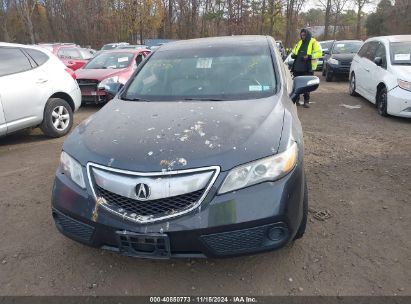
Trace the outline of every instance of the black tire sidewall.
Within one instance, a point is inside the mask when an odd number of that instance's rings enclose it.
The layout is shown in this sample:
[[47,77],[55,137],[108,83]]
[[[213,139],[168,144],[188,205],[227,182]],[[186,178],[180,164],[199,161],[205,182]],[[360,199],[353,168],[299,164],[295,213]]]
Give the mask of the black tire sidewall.
[[[351,96],[356,96],[359,94],[356,91],[356,82],[355,73],[352,73],[349,78],[349,92]],[[352,81],[354,77],[354,88],[352,88]]]
[[[45,108],[44,113],[43,121],[40,127],[45,135],[51,137],[57,138],[65,135],[71,130],[73,123],[73,113],[72,109],[68,103],[68,102],[63,99],[59,98],[50,98],[47,103]],[[61,106],[65,107],[69,114],[70,118],[69,124],[64,131],[57,130],[54,126],[52,122],[52,112],[57,106]]]
[[326,75],[326,81],[328,82],[332,82],[333,78],[333,77],[332,73],[328,71],[328,70],[327,68]]
[[[385,117],[386,115],[387,117],[387,108],[388,104],[387,95],[387,90],[384,86],[384,88],[380,89],[378,93],[377,100],[377,110],[380,115]],[[384,103],[383,109],[380,109],[381,104],[382,100],[382,94],[385,92],[386,97]]]

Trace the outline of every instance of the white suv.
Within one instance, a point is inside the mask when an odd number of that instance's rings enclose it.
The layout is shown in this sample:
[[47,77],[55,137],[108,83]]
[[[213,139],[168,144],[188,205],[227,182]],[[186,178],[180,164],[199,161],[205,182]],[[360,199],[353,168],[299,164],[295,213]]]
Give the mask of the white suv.
[[411,118],[411,35],[401,35],[399,36],[394,36],[376,37],[368,39],[356,55],[353,60],[350,70],[350,94],[354,96],[358,93],[371,102],[376,104],[379,114],[383,116],[392,115]]
[[66,67],[56,56],[44,49],[33,46],[28,46],[16,44],[0,43],[0,136],[8,134],[26,128],[39,126],[45,135],[52,137],[58,137],[63,136],[69,132],[73,123],[73,113],[81,106],[81,93],[75,78],[74,72]]

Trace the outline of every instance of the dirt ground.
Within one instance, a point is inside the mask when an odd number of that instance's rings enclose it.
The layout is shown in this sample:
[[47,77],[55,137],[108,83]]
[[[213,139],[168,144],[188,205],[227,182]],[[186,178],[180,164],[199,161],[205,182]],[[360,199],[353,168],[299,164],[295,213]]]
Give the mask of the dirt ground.
[[[50,210],[50,197],[53,178],[64,138],[52,140],[45,138],[37,129],[0,139],[0,295],[240,295],[411,295],[411,120],[379,117],[374,106],[361,98],[350,97],[347,92],[347,82],[326,83],[323,78],[320,89],[312,95],[311,109],[298,108],[305,133],[306,165],[309,186],[310,206],[308,229],[304,238],[281,250],[252,256],[218,260],[182,260],[154,261],[129,258],[87,247],[65,238],[55,229]],[[75,117],[77,124],[99,108],[89,106],[80,110]],[[347,109],[340,104],[361,105],[360,109]]]

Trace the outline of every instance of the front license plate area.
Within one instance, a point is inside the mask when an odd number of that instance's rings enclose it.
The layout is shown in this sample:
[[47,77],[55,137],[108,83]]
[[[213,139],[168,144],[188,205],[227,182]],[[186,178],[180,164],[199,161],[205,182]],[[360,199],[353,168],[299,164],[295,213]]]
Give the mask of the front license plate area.
[[119,245],[119,249],[122,254],[130,256],[150,258],[161,258],[165,259],[170,258],[170,243],[168,235],[164,234],[141,234],[132,232],[124,231],[117,231],[117,237]]

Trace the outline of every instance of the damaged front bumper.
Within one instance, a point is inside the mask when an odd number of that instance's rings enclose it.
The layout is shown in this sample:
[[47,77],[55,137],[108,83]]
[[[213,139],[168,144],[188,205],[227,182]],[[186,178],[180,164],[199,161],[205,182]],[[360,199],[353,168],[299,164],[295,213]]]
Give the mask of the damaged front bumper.
[[304,178],[302,165],[297,165],[292,172],[280,180],[273,182],[266,182],[221,195],[217,195],[217,191],[227,173],[221,171],[207,195],[199,207],[185,214],[165,220],[147,223],[137,223],[112,213],[101,207],[94,197],[89,182],[86,182],[86,189],[81,189],[58,170],[53,188],[52,199],[52,214],[59,231],[70,238],[90,246],[115,251],[125,255],[147,258],[194,257],[226,257],[272,250],[282,247],[290,242],[294,237],[302,219],[303,209]]

